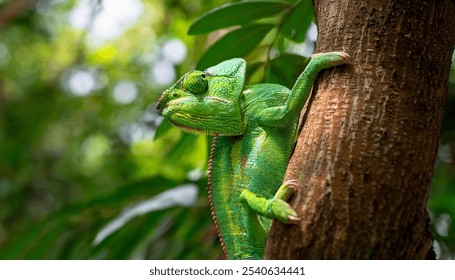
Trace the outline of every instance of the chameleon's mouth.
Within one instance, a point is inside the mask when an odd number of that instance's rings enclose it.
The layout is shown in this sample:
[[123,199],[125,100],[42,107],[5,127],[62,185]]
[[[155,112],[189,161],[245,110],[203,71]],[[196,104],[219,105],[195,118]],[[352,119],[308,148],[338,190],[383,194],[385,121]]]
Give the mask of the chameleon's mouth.
[[167,120],[172,124],[170,125],[172,125],[180,129],[185,132],[193,134],[203,134],[204,132],[203,130],[192,127],[179,124],[174,121],[170,119]]

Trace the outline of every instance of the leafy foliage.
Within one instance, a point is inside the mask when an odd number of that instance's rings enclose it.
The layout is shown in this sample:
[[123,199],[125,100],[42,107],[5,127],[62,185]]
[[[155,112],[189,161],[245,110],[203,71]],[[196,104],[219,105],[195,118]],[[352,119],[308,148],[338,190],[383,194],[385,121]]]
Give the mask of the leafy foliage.
[[294,9],[290,12],[288,17],[283,21],[280,31],[287,38],[293,40],[297,42],[303,42],[305,39],[306,31],[309,27],[314,13],[312,3],[311,1],[298,1]]
[[229,58],[246,56],[254,50],[273,27],[271,24],[254,24],[233,30],[222,37],[211,46],[200,60],[198,66],[199,69],[204,69],[210,66],[218,63]]
[[[246,1],[227,4],[221,0],[176,1],[128,0],[128,10],[121,6],[116,13],[114,7],[127,1],[104,0],[0,1],[0,259],[212,259],[220,257],[220,247],[211,219],[205,192],[207,159],[210,141],[207,137],[183,134],[158,117],[153,105],[163,90],[195,65],[202,69],[234,56],[241,56],[248,60],[247,79],[250,83],[265,82],[278,82],[290,87],[305,66],[316,39],[311,35],[313,12],[310,0],[286,1]],[[434,217],[434,231],[439,237],[441,250],[446,258],[453,257],[455,229],[450,224],[444,228],[444,221],[455,217],[453,203],[455,134],[453,125],[455,82],[453,69],[449,93],[449,103],[442,134],[440,157],[437,164],[429,206]],[[158,198],[165,192],[187,184],[193,184],[198,193],[196,199],[157,210],[138,211],[116,230],[98,242],[94,242],[97,235],[108,225],[138,205]],[[2,11],[15,11],[4,18]],[[185,35],[189,34],[207,34],[195,37]],[[197,19],[205,11],[209,11]]]
[[241,2],[224,5],[207,13],[195,21],[188,30],[188,34],[193,35],[207,33],[216,30],[232,26],[250,24],[254,20],[270,17],[281,12],[292,5],[288,3],[280,1],[250,1],[248,2]]

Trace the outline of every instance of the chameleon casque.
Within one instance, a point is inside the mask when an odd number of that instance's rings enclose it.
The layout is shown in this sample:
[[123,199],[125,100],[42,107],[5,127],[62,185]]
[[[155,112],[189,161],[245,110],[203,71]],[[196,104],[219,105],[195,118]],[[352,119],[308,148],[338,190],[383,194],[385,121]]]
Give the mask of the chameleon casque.
[[296,213],[286,201],[292,193],[296,185],[296,181],[292,180],[282,183],[284,175],[295,144],[298,130],[299,115],[311,91],[312,86],[320,70],[347,63],[350,56],[343,52],[330,52],[313,55],[305,70],[299,77],[291,90],[278,84],[260,84],[244,86],[246,63],[241,57],[227,60],[203,71],[193,70],[184,75],[171,87],[162,94],[156,105],[157,110],[173,125],[188,133],[214,135],[209,162],[208,195],[212,214],[224,252],[229,259],[263,259],[268,232],[271,225],[271,219],[277,219],[284,223],[296,223],[299,219]]

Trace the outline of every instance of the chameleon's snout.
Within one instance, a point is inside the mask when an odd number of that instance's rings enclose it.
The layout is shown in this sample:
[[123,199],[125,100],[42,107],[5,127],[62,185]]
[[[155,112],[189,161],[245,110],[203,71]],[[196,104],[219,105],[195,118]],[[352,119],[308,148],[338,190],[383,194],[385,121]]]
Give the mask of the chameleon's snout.
[[156,110],[160,112],[161,112],[161,105],[159,101],[158,101],[155,106]]
[[163,103],[164,103],[163,101],[165,96],[167,92],[166,90],[161,96],[157,102],[155,106],[156,110],[160,112],[165,108],[163,107],[165,107]]

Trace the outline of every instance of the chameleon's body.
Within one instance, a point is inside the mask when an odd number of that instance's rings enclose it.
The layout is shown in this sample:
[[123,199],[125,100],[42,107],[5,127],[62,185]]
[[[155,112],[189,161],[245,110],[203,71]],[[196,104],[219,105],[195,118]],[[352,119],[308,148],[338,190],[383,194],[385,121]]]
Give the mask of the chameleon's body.
[[247,258],[262,259],[271,220],[275,218],[285,223],[298,222],[297,214],[286,201],[293,191],[294,182],[282,183],[285,171],[295,143],[299,114],[304,105],[319,71],[326,68],[346,63],[348,57],[346,53],[335,52],[314,55],[304,72],[299,77],[292,90],[277,84],[260,84],[244,87],[245,61],[238,58],[225,61],[204,71],[192,71],[186,74],[169,89],[163,93],[156,107],[174,125],[188,132],[214,135],[209,165],[209,197],[213,217],[224,249],[229,259],[243,259]]

